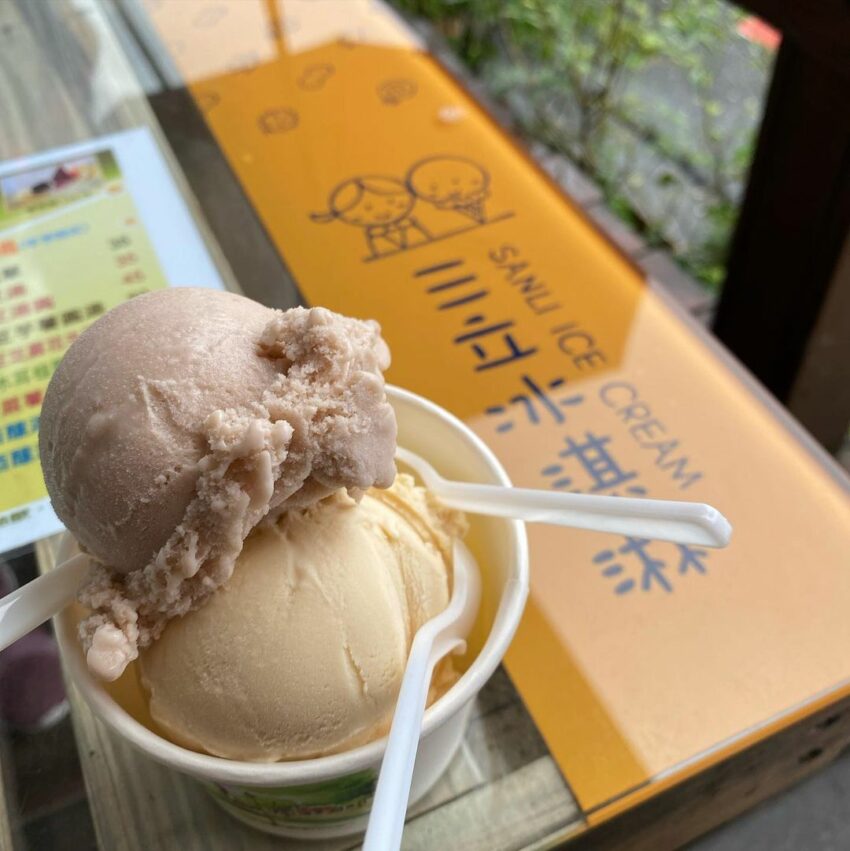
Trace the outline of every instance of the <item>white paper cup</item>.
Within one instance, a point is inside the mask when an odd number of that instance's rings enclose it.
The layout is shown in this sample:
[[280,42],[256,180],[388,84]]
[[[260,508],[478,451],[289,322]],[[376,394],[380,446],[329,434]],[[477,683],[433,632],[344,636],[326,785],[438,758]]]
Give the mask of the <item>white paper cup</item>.
[[[82,609],[72,605],[55,618],[60,647],[73,682],[94,713],[117,734],[151,758],[199,781],[222,807],[238,819],[267,832],[300,839],[336,837],[363,832],[386,741],[382,739],[344,753],[309,760],[263,764],[223,759],[185,749],[156,734],[134,665],[114,684],[101,683],[89,673],[75,631]],[[470,650],[460,663],[467,668],[456,684],[426,711],[410,796],[411,805],[425,794],[445,770],[461,742],[473,700],[501,661],[519,623],[528,592],[528,553],[524,525],[516,521],[470,515],[468,543],[482,571],[482,601],[480,614],[468,642]],[[469,428],[442,408],[408,391],[390,387],[387,392],[398,417],[399,443],[429,460],[446,477],[477,482],[510,485],[509,477],[491,451]],[[74,553],[74,540],[66,533],[59,552],[60,561]]]

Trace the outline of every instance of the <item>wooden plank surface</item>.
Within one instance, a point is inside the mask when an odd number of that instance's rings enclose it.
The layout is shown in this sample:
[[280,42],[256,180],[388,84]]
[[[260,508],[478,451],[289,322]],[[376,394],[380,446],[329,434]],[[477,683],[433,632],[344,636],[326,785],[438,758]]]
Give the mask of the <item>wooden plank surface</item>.
[[4,737],[0,737],[0,849],[10,849],[14,848],[13,839],[13,816],[10,810],[9,803],[11,799],[10,795],[11,775],[10,756],[8,750],[8,744]]
[[[115,35],[122,22],[109,7],[92,0],[0,1],[0,101],[4,106],[0,158],[4,159],[132,126],[149,125],[160,140],[162,136],[139,83],[155,90],[158,77],[130,66],[121,49],[132,37]],[[479,696],[463,746],[440,782],[411,812],[403,847],[410,849],[442,848],[485,849],[546,848],[583,830],[583,817],[507,676],[500,670]],[[280,847],[280,841],[241,825],[218,808],[194,782],[157,765],[118,740],[95,719],[72,688],[71,699],[75,734],[100,847],[112,851],[147,851],[151,849],[268,849]],[[711,770],[578,839],[582,848],[670,848],[716,825],[823,764],[850,742],[850,715],[829,711],[716,766]],[[165,152],[217,264],[231,287],[237,283],[172,155]],[[200,181],[210,151],[197,149],[188,129],[181,158],[197,157],[191,173]],[[56,541],[41,542],[38,552],[43,569],[52,565]],[[218,198],[214,179],[200,195],[204,209],[210,209]],[[340,851],[358,846],[349,840],[314,845],[317,850]],[[272,298],[258,285],[247,290],[260,299]],[[281,297],[287,303],[298,295],[288,291]],[[275,270],[274,257],[267,255],[268,269]],[[250,215],[243,210],[245,228],[250,228]],[[8,830],[8,821],[0,817],[0,830]],[[0,847],[8,838],[0,832]]]

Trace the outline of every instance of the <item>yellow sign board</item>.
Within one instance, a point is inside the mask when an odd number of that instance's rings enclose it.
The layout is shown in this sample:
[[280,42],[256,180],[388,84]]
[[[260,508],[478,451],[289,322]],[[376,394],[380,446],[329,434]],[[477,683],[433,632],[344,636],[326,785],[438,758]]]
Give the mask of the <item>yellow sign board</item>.
[[[390,380],[424,394],[463,417],[495,450],[518,485],[591,493],[669,497],[715,503],[736,527],[733,545],[725,552],[541,526],[530,527],[532,591],[526,616],[506,660],[508,670],[585,812],[593,820],[694,771],[812,706],[816,695],[846,691],[850,674],[850,575],[847,558],[850,506],[846,494],[764,405],[650,289],[638,273],[417,43],[381,4],[353,2],[332,15],[329,2],[149,3],[150,16],[224,153],[308,302],[380,321],[393,353]],[[251,44],[257,63],[244,61]]]

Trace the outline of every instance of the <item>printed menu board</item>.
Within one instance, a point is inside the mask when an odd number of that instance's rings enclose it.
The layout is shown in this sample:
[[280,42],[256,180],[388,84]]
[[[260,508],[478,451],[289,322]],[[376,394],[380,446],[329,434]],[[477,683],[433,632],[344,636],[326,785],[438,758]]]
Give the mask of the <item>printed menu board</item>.
[[0,164],[0,553],[61,530],[62,525],[51,509],[38,460],[39,409],[49,380],[68,346],[90,324],[111,307],[142,293],[171,285],[224,286],[193,224],[190,214],[148,129],[140,128]]

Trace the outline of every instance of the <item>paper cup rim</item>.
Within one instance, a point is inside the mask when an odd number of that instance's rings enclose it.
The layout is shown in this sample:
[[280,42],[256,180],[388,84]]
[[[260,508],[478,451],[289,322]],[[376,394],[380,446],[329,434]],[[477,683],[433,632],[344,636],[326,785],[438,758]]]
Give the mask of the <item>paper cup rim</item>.
[[[284,786],[318,782],[367,769],[380,762],[386,743],[386,737],[344,752],[311,759],[262,763],[233,760],[192,751],[165,739],[135,719],[113,700],[90,672],[76,644],[76,636],[69,634],[60,622],[56,631],[71,678],[92,711],[122,738],[157,761],[182,772],[206,781],[253,786]],[[426,710],[423,723],[423,738],[455,714],[479,692],[503,658],[519,623],[528,594],[528,546],[524,524],[517,520],[503,520],[509,526],[512,572],[504,587],[494,626],[477,657],[458,681]],[[459,436],[486,461],[491,473],[505,486],[511,485],[508,475],[490,448],[459,419],[438,405],[410,391],[387,385],[388,397],[423,409],[452,426]],[[67,531],[60,542],[59,562],[74,540]]]

